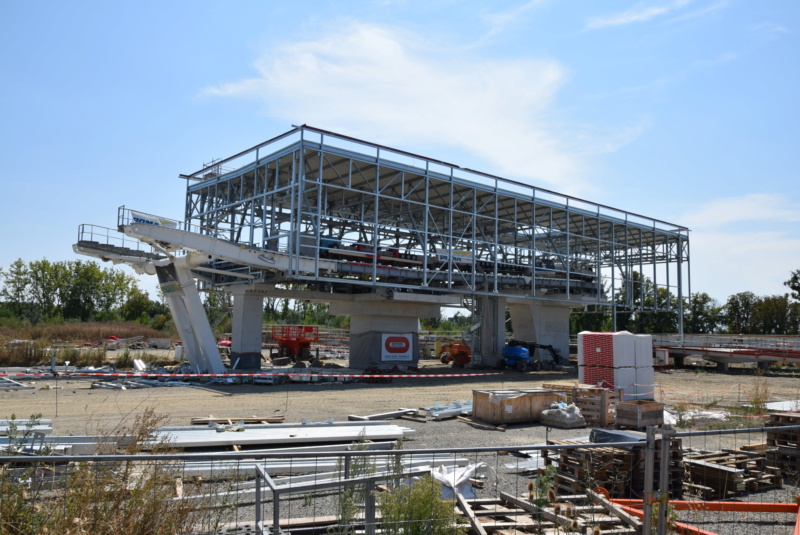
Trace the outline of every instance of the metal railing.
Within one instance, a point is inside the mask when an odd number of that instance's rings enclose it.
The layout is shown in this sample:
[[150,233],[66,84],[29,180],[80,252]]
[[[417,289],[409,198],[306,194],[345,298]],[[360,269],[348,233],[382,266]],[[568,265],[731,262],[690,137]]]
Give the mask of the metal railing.
[[[712,455],[761,460],[751,443],[762,444],[768,431],[800,434],[800,426],[682,432],[665,425],[662,429],[648,428],[646,434],[615,433],[620,442],[558,442],[525,446],[478,448],[269,453],[264,451],[201,454],[111,455],[75,456],[12,455],[0,457],[0,532],[12,531],[11,521],[39,523],[60,519],[94,533],[110,519],[123,524],[136,521],[154,531],[162,523],[185,517],[175,533],[213,532],[224,526],[251,527],[255,533],[302,533],[321,532],[395,532],[390,522],[444,522],[481,532],[481,518],[490,518],[497,527],[528,529],[532,518],[541,525],[579,525],[586,531],[615,515],[619,523],[644,535],[651,525],[662,535],[684,522],[708,528],[732,518],[720,519],[698,506],[685,508],[680,498],[711,498],[701,492],[715,492],[748,505],[754,519],[733,519],[744,524],[794,522],[794,518],[781,517],[776,503],[796,501],[798,473],[772,473],[776,468],[761,464],[760,469],[773,471],[758,479],[743,460],[743,467],[716,465],[704,460]],[[416,519],[412,516],[399,520],[382,510],[386,497],[404,486],[401,482],[436,472],[453,482],[447,517]],[[467,499],[457,480],[458,471],[474,467],[475,476],[468,479],[478,500]],[[558,494],[555,501],[538,493],[537,480]],[[499,496],[503,500],[502,514],[487,509]],[[350,497],[354,510],[345,511],[342,497]],[[105,500],[117,503],[117,511],[110,511]],[[572,507],[583,513],[570,516],[564,512]],[[731,476],[730,488],[718,478]]]

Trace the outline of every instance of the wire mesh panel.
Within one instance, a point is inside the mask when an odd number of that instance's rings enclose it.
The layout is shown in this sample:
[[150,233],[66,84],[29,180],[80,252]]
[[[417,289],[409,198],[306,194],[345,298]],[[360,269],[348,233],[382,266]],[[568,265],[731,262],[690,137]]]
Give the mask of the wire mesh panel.
[[667,427],[642,432],[595,429],[586,437],[525,446],[420,450],[385,449],[399,446],[362,441],[337,451],[115,456],[8,456],[0,458],[0,533],[259,533],[548,533],[746,533],[767,535],[789,533],[797,521],[798,471],[800,425],[794,415],[772,417],[769,427],[683,432]]

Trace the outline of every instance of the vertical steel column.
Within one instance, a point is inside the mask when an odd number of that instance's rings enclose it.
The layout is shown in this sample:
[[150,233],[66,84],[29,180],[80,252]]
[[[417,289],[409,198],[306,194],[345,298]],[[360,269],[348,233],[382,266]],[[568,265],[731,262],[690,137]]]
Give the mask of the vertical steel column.
[[423,266],[422,287],[428,287],[429,241],[429,221],[430,217],[429,198],[429,190],[430,178],[429,163],[426,162],[425,174],[424,178],[425,186],[425,200],[423,212],[424,221],[423,232],[424,240],[422,244],[423,262]]
[[375,535],[376,531],[376,519],[375,496],[375,481],[369,478],[365,483],[365,520],[364,522],[366,535]]
[[452,279],[454,261],[453,260],[454,255],[453,230],[453,207],[454,187],[453,182],[454,178],[453,174],[454,170],[451,166],[450,171],[448,194],[449,196],[447,207],[443,208],[447,210],[447,251],[448,257],[447,264],[448,268],[447,273],[447,280],[446,285],[448,289],[452,289],[453,283],[453,277]]
[[643,535],[647,535],[651,532],[654,476],[655,452],[655,428],[651,426],[647,426],[646,431],[644,477],[643,500],[644,512],[643,519]]
[[572,269],[571,252],[571,231],[570,233],[571,223],[570,210],[569,203],[570,199],[566,197],[566,207],[565,211],[566,225],[566,261],[565,265],[566,271],[566,279],[565,283],[566,289],[566,298],[570,300],[571,273]]
[[[677,271],[678,281],[679,318],[678,327],[679,339],[682,344],[684,340],[683,305],[682,283],[683,259],[683,242],[682,237],[678,237],[678,267]],[[687,259],[688,297],[691,301],[691,285],[690,264],[688,260],[689,242],[687,238],[686,243]]]
[[[319,276],[319,257],[322,252],[321,248],[323,204],[323,178],[324,156],[324,135],[321,135],[320,140],[318,169],[317,188],[317,220],[315,236],[316,240],[317,252],[314,259],[314,277]],[[327,212],[327,202],[324,210]]]
[[497,198],[498,186],[498,179],[494,178],[494,211],[493,215],[494,223],[493,238],[494,242],[493,247],[493,285],[492,292],[496,295],[499,291],[498,283],[499,273],[499,261],[498,252],[500,247],[499,232],[499,224],[498,220],[499,216],[499,203]]
[[[656,225],[654,221],[653,225],[651,250],[652,249],[651,259],[653,270],[653,281],[654,303],[655,308],[659,311],[660,307],[658,300],[658,286],[657,267],[656,244]],[[670,309],[669,297],[667,297],[667,301],[666,310]],[[667,290],[669,293],[669,289],[667,286]]]
[[532,239],[531,279],[531,297],[536,298],[536,282],[537,270],[536,266],[537,254],[537,235],[538,221],[536,211],[536,189],[534,189],[531,199],[531,203]]
[[380,148],[378,148],[376,152],[375,183],[375,190],[373,199],[373,214],[372,245],[373,249],[372,268],[372,281],[374,284],[377,280],[377,266],[379,254],[379,241],[378,236],[379,232],[378,228],[379,222],[379,217],[378,217],[380,202],[380,174],[381,170],[380,159]]
[[255,472],[255,523],[257,529],[261,529],[262,513],[261,509],[262,499],[262,480],[260,470],[257,465]]
[[657,535],[666,535],[667,529],[666,521],[667,517],[668,501],[670,493],[669,482],[670,484],[670,475],[669,470],[671,457],[671,440],[672,436],[675,432],[670,425],[664,425],[661,430],[661,449],[659,490],[661,499],[658,512]]

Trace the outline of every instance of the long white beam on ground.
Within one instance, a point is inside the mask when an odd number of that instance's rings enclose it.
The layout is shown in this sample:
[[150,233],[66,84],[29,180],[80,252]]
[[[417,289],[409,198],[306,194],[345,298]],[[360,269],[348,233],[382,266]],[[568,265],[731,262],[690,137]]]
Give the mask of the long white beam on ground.
[[[394,425],[386,420],[371,420],[369,421],[351,421],[329,422],[311,422],[289,423],[261,424],[244,424],[245,430],[258,429],[306,428],[319,427],[328,428],[383,425]],[[189,426],[167,426],[158,428],[158,432],[195,431],[204,431],[216,427],[208,426],[191,425]],[[231,418],[231,422],[236,425],[238,420]],[[223,427],[228,424],[218,424]]]
[[[255,465],[261,465],[269,474],[313,474],[308,480],[312,481],[321,477],[336,477],[344,463],[340,458],[325,457],[314,459],[283,459],[263,461],[254,460],[238,461],[234,460],[209,462],[203,461],[185,463],[181,468],[181,475],[185,477],[190,476],[200,476],[205,478],[222,477],[226,474],[240,475],[244,474],[255,475]],[[459,466],[466,466],[470,462],[465,458],[460,458],[450,455],[415,455],[401,461],[403,467],[409,468],[429,465],[434,467],[441,466],[452,467]],[[384,456],[369,456],[369,464],[376,471],[390,470],[394,459]]]
[[363,425],[348,427],[302,427],[271,429],[256,429],[239,432],[220,432],[208,428],[199,430],[166,432],[159,433],[151,443],[154,444],[164,442],[178,448],[215,447],[256,445],[334,442],[345,442],[363,440],[395,440],[415,431],[411,429],[392,425]]
[[279,448],[249,449],[243,452],[230,451],[224,452],[219,452],[220,455],[241,455],[241,453],[245,453],[252,454],[255,458],[260,454],[266,453],[271,454],[314,453],[331,452],[348,451],[352,451],[355,445],[364,450],[392,450],[395,446],[397,441],[379,441],[377,442],[349,443],[336,444]]

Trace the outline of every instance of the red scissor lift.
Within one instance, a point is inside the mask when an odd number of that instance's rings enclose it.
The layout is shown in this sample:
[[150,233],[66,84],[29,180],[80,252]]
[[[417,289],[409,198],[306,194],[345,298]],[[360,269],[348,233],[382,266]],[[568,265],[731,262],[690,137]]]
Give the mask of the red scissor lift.
[[272,325],[272,337],[274,341],[278,343],[278,358],[290,358],[293,362],[297,363],[311,360],[311,344],[319,341],[319,326],[292,325]]

